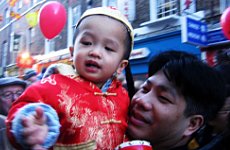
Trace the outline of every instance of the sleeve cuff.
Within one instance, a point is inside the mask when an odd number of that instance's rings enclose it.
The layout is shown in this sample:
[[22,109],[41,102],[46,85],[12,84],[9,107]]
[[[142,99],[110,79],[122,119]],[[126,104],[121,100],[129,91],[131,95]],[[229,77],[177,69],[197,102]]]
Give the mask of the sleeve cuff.
[[12,122],[12,130],[13,134],[15,137],[16,141],[20,144],[25,148],[28,148],[23,139],[24,139],[22,132],[24,127],[23,127],[21,122],[23,116],[28,116],[34,113],[36,108],[39,107],[43,108],[45,114],[47,119],[46,122],[48,126],[48,134],[43,144],[41,145],[45,148],[48,148],[54,145],[57,140],[58,137],[60,132],[59,130],[60,128],[60,124],[58,116],[55,110],[50,106],[46,104],[40,103],[30,103],[32,104],[28,104],[20,109],[16,114],[16,115]]

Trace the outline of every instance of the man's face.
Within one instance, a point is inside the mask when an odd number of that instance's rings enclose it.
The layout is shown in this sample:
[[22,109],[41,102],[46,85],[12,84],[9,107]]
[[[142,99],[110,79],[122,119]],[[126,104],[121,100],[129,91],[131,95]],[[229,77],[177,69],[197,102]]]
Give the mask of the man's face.
[[9,110],[9,109],[14,101],[23,93],[24,89],[21,85],[9,85],[11,86],[2,87],[0,90],[0,114],[5,115],[7,115]]
[[184,116],[184,111],[186,106],[184,98],[178,92],[172,84],[170,83],[162,72],[159,72],[154,75],[148,78],[146,82],[142,85],[140,90],[135,94],[132,100],[131,105],[130,111],[131,113],[128,128],[128,133],[132,139],[141,139],[149,141],[153,145],[153,149],[156,144],[159,147],[167,147],[167,146],[171,147],[178,144],[178,142],[182,140],[186,129],[189,125],[189,119]]

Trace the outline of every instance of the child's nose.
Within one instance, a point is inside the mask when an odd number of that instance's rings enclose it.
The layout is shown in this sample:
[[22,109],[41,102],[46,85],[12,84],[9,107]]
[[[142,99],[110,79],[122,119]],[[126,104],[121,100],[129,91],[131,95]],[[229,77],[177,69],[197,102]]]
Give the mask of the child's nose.
[[89,53],[90,56],[97,58],[101,58],[101,52],[100,47],[97,46],[93,48]]

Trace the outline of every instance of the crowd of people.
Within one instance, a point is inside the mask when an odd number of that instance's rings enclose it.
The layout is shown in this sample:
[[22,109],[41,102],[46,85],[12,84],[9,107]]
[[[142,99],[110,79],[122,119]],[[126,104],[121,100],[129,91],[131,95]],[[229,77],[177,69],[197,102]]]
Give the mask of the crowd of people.
[[12,150],[13,148],[9,142],[7,137],[6,134],[6,125],[5,123],[6,117],[8,114],[8,112],[13,102],[23,93],[27,86],[27,84],[24,80],[14,77],[7,77],[3,78],[0,78],[0,149],[5,150]]
[[[218,61],[213,68],[192,54],[175,50],[169,50],[154,56],[149,63],[148,76],[145,82],[135,88],[128,60],[133,46],[133,29],[127,19],[117,10],[113,8],[104,8],[98,7],[86,11],[75,26],[74,49],[71,53],[74,68],[52,66],[46,70],[44,77],[36,80],[32,83],[28,82],[29,77],[38,75],[30,69],[26,74],[23,80],[13,77],[0,78],[0,100],[1,126],[0,149],[35,149],[40,150],[52,148],[61,149],[113,149],[124,141],[142,140],[149,141],[154,150],[230,150],[230,128],[230,61]],[[125,69],[127,88],[123,87],[118,77]],[[108,27],[104,22],[110,23]]]

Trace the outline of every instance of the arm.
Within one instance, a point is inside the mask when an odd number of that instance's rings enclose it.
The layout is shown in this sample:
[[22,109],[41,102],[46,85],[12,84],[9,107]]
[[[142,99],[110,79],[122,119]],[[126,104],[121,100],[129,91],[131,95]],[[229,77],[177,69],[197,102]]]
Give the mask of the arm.
[[75,75],[77,74],[76,71],[71,65],[69,65],[62,63],[56,63],[58,64],[53,64],[48,67],[44,74],[43,78],[45,78],[53,74],[57,74],[68,75]]

